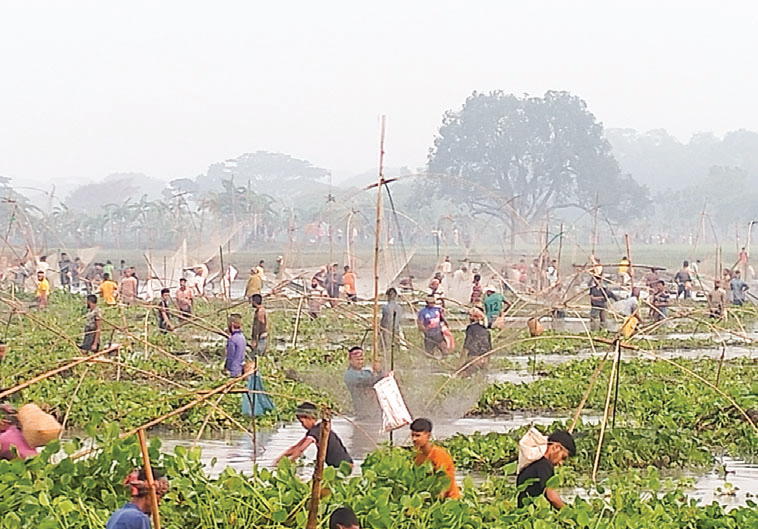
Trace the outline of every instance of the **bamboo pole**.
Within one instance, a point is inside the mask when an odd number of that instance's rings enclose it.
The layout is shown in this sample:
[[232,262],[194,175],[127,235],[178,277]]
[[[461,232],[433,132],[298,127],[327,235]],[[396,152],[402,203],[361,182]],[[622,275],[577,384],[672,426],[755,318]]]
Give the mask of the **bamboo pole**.
[[593,483],[597,483],[597,472],[599,465],[601,451],[608,419],[612,391],[614,386],[615,375],[620,355],[620,346],[617,340],[613,366],[610,373],[608,386],[603,416],[601,423],[601,429],[594,461],[592,475],[592,479]]
[[331,429],[331,420],[329,410],[325,409],[323,412],[323,417],[321,423],[321,430],[315,469],[312,480],[312,490],[306,529],[316,529],[319,503],[321,494],[321,483],[323,475],[323,468],[326,455],[329,436]]
[[106,349],[86,357],[81,357],[60,367],[54,369],[28,380],[13,387],[0,392],[0,399],[2,399],[36,383],[62,372],[82,363],[91,361],[97,357],[114,351],[120,348],[121,344],[115,344]]
[[379,156],[379,170],[377,190],[376,220],[375,235],[374,258],[374,281],[373,304],[373,362],[378,361],[378,306],[379,284],[379,250],[381,226],[381,215],[382,193],[385,182],[383,173],[384,153],[384,143],[386,123],[386,116],[382,115],[381,120],[380,151]]
[[76,386],[73,392],[69,398],[69,404],[63,419],[61,423],[61,429],[59,435],[59,439],[62,438],[69,416],[74,404],[77,395],[89,370],[92,365],[88,365],[85,369]]
[[596,246],[597,238],[597,228],[599,203],[599,192],[596,191],[595,203],[592,236],[591,252],[593,257],[595,257]]
[[625,240],[626,252],[627,261],[629,262],[627,271],[630,278],[630,288],[634,288],[634,273],[631,254],[630,249],[630,245],[628,233],[624,235]]
[[577,424],[581,413],[585,405],[591,391],[603,367],[608,355],[607,351],[604,357],[603,357],[592,375],[588,386],[573,417],[572,422],[568,430],[572,434]]
[[722,368],[724,362],[725,356],[725,345],[722,345],[721,355],[720,356],[717,373],[716,378],[715,385],[718,389],[719,385]]
[[152,508],[153,521],[155,529],[161,529],[158,500],[151,466],[149,456],[144,430],[140,428],[137,432],[138,438],[143,458],[144,467],[149,489]]
[[556,271],[557,277],[560,282],[561,273],[560,271],[561,267],[561,263],[563,243],[564,225],[565,224],[561,223],[560,228],[559,243],[559,247],[558,251]]
[[189,403],[182,406],[157,418],[151,420],[144,424],[125,433],[121,434],[120,438],[124,438],[134,434],[141,429],[146,429],[156,425],[169,418],[184,412],[214,395],[222,392],[231,387],[239,381],[247,379],[252,373],[244,373],[241,375],[231,379],[207,393],[198,397]]
[[300,298],[298,305],[295,323],[293,331],[292,344],[293,349],[296,347],[300,321],[301,320],[302,308],[306,294],[305,296],[305,292]]
[[221,278],[221,290],[224,301],[227,301],[228,298],[226,290],[225,272],[224,267],[223,250],[222,246],[219,246],[219,251],[221,271],[220,280]]

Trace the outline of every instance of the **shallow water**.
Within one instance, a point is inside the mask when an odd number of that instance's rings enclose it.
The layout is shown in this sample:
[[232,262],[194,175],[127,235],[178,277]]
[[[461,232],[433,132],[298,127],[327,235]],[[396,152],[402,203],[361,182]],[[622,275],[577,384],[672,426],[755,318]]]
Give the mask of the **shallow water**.
[[[239,471],[250,472],[256,462],[260,467],[273,468],[276,460],[284,451],[304,437],[304,429],[297,423],[289,423],[277,429],[258,431],[258,443],[255,460],[252,440],[246,435],[235,432],[225,432],[199,441],[198,446],[202,447],[202,460],[211,476],[216,476],[227,466]],[[729,507],[744,505],[748,499],[754,499],[758,491],[758,464],[750,463],[736,459],[722,458],[713,469],[703,472],[661,471],[662,475],[674,478],[694,478],[695,484],[686,492],[689,496],[707,504],[715,501]],[[477,431],[482,433],[502,432],[528,424],[546,425],[558,420],[566,420],[565,416],[517,414],[507,418],[465,418],[448,421],[435,421],[434,430],[435,438],[444,439],[459,433],[469,435]],[[356,461],[354,476],[359,473],[360,464],[368,452],[376,448],[376,444],[390,440],[388,434],[379,433],[379,425],[357,425],[344,417],[337,417],[332,422],[334,431],[340,436],[349,452]],[[174,434],[159,435],[162,439],[164,451],[173,451],[175,446],[192,446],[194,439],[190,436],[178,436]],[[313,444],[305,453],[306,464],[297,472],[301,478],[306,479],[310,477],[317,450]],[[393,432],[396,445],[411,446],[408,427]],[[568,499],[578,496],[586,497],[591,493],[582,488],[562,489],[561,494]],[[481,483],[487,476],[477,472],[457,472],[460,482],[467,476],[474,477],[474,483]],[[582,416],[585,423],[600,420],[596,415]],[[725,479],[723,469],[728,472]],[[215,465],[210,465],[215,458]]]
[[[697,480],[692,490],[688,491],[688,495],[701,501],[705,504],[709,504],[715,501],[723,505],[734,507],[744,505],[749,498],[755,501],[758,494],[758,464],[750,463],[736,459],[724,457],[717,465],[715,469],[704,474],[683,473],[683,477],[693,477]],[[727,473],[723,472],[724,468]]]
[[[257,434],[257,449],[254,453],[252,440],[248,435],[235,432],[225,432],[199,441],[198,446],[202,447],[202,459],[211,475],[217,475],[227,466],[242,471],[251,471],[254,461],[260,466],[272,468],[277,458],[288,448],[300,440],[306,431],[298,423],[289,423],[277,429],[259,430]],[[566,420],[564,415],[542,415],[515,413],[509,417],[487,418],[463,418],[452,420],[434,419],[434,438],[444,439],[459,433],[466,435],[474,433],[504,432],[527,424],[547,425],[557,420]],[[332,426],[356,462],[356,472],[367,453],[375,449],[378,443],[389,441],[389,434],[379,432],[380,424],[358,424],[342,417],[333,418]],[[195,440],[193,436],[179,436],[172,433],[158,434],[165,450],[172,451],[175,446],[191,446]],[[410,446],[410,430],[406,427],[395,431],[393,435],[395,444]],[[313,445],[305,451],[305,457],[308,462],[315,460],[316,450]],[[217,464],[211,468],[210,463],[215,457]],[[595,416],[584,420],[596,420]]]

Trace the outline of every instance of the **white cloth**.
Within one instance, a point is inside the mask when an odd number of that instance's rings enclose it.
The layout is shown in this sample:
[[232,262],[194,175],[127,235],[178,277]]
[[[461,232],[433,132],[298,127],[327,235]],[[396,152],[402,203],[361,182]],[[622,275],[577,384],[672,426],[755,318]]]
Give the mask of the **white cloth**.
[[394,430],[411,423],[411,417],[403,398],[393,372],[391,370],[386,376],[377,382],[374,386],[382,413],[383,432],[388,432]]

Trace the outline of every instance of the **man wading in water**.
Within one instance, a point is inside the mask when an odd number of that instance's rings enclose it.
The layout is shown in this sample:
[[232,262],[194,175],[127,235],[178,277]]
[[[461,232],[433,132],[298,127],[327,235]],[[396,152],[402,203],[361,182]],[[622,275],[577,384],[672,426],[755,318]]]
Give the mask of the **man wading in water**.
[[[300,457],[307,448],[312,444],[316,444],[317,448],[320,441],[323,423],[318,421],[318,414],[316,406],[310,402],[305,402],[296,409],[296,417],[300,423],[307,431],[305,437],[285,451],[276,461],[274,465],[278,465],[282,458],[288,458],[293,461]],[[352,469],[353,461],[339,436],[332,430],[330,430],[327,442],[325,461],[327,465],[338,468],[343,461],[348,462]]]
[[427,460],[431,462],[435,471],[440,470],[444,471],[447,475],[450,481],[449,488],[441,493],[440,497],[444,498],[457,499],[461,496],[459,489],[456,483],[454,462],[448,452],[442,447],[432,444],[431,439],[432,425],[431,421],[425,418],[417,418],[410,424],[411,435],[412,441],[418,452],[415,457],[414,461],[416,465],[423,465]]
[[548,444],[544,456],[523,468],[517,477],[517,486],[527,485],[525,489],[519,493],[518,499],[519,507],[524,507],[524,500],[528,497],[535,498],[544,494],[545,498],[557,509],[561,509],[565,504],[555,489],[547,488],[547,482],[554,474],[554,467],[562,465],[565,460],[576,453],[574,440],[571,434],[565,431],[556,431],[548,437]]

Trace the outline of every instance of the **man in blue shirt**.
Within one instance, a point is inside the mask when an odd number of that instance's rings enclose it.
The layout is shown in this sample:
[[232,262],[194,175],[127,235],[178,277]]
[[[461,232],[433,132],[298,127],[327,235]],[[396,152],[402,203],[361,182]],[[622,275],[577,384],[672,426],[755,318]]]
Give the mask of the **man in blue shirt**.
[[[149,517],[152,513],[152,503],[148,484],[144,469],[139,471],[134,471],[126,477],[124,484],[130,488],[132,499],[121,508],[114,512],[107,522],[106,529],[150,529],[151,525]],[[156,495],[159,503],[161,498],[169,488],[168,480],[161,475],[157,470],[153,470],[153,476]]]
[[240,314],[231,314],[229,317],[229,331],[230,335],[227,341],[226,350],[226,356],[224,369],[229,372],[230,377],[237,377],[242,374],[246,348],[246,340],[242,330],[242,318]]
[[441,307],[437,306],[435,296],[431,295],[426,298],[426,306],[419,312],[417,321],[418,325],[424,336],[424,345],[425,351],[429,354],[433,354],[435,349],[439,349],[443,356],[448,355],[448,349],[442,331],[442,324],[446,322],[442,313]]

